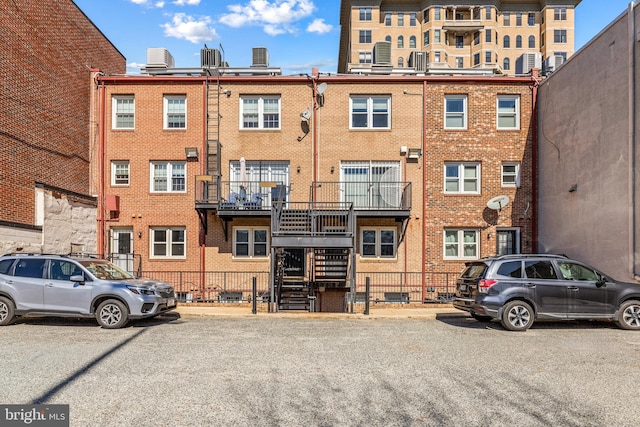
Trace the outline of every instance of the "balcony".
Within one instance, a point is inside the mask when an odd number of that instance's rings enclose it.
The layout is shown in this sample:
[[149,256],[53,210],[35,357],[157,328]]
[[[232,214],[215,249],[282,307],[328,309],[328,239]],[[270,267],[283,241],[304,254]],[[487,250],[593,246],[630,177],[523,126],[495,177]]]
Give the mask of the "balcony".
[[442,28],[442,29],[448,32],[453,33],[465,33],[478,31],[484,28],[483,22],[479,19],[446,19]]

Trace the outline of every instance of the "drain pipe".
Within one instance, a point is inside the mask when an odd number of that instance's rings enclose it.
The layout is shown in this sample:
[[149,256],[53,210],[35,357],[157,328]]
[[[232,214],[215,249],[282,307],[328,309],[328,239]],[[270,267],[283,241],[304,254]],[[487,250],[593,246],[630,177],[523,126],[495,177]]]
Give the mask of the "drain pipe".
[[636,113],[636,85],[635,81],[636,65],[635,56],[636,30],[634,10],[635,4],[631,1],[627,10],[629,44],[628,51],[629,60],[628,71],[629,98],[628,127],[628,156],[629,160],[628,183],[629,206],[628,243],[628,259],[630,276],[635,280],[640,280],[640,276],[636,272],[636,257],[635,253],[636,243],[636,210],[635,205],[636,201],[635,192],[635,162]]

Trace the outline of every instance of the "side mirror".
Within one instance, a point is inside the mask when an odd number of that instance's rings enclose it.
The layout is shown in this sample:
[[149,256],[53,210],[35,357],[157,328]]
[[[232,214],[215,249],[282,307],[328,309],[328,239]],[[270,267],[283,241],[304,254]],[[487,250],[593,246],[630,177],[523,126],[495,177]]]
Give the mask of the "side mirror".
[[74,275],[70,277],[70,279],[71,281],[77,283],[81,285],[84,285],[85,283],[85,279],[83,275]]

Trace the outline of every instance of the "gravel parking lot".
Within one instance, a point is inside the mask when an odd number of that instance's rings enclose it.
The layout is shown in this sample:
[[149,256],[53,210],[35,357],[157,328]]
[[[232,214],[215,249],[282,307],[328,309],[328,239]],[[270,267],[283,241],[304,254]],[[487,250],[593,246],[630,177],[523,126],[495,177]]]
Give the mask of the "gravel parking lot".
[[92,320],[30,319],[2,329],[0,402],[7,404],[51,403],[70,404],[71,426],[294,426],[301,425],[324,426],[522,425],[595,426],[632,425],[640,421],[637,409],[637,381],[640,376],[640,333],[618,330],[611,324],[582,322],[538,324],[525,333],[506,332],[498,323],[481,324],[463,315],[424,319],[300,318],[292,317],[182,318],[173,312],[153,320],[135,322],[123,330],[103,330]]

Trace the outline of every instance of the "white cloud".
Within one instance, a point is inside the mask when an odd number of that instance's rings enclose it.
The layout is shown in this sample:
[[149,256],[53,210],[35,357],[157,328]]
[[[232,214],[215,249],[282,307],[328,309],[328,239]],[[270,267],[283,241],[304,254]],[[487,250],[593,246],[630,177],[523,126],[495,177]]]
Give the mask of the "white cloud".
[[182,6],[186,5],[191,6],[195,6],[199,5],[200,1],[201,0],[176,0],[172,2],[175,5]]
[[159,1],[155,3],[154,6],[158,8],[163,8],[165,4],[165,2],[163,1]]
[[329,32],[333,30],[333,26],[324,22],[324,19],[315,19],[307,28],[307,32],[322,34],[328,33]]
[[200,43],[216,39],[218,36],[214,28],[210,27],[211,19],[206,16],[196,20],[191,16],[181,13],[179,13],[174,15],[171,23],[167,23],[162,25],[164,29],[164,34],[169,37],[173,37],[186,40],[195,43]]
[[316,8],[312,0],[251,0],[244,5],[236,4],[226,6],[231,13],[221,15],[220,22],[232,27],[241,27],[245,25],[253,25],[262,26],[264,31],[270,35],[275,35],[287,33],[294,33],[298,30],[291,24],[311,15]]
[[138,5],[150,7],[163,8],[165,4],[165,1],[157,1],[153,2],[152,0],[129,0],[133,3]]

